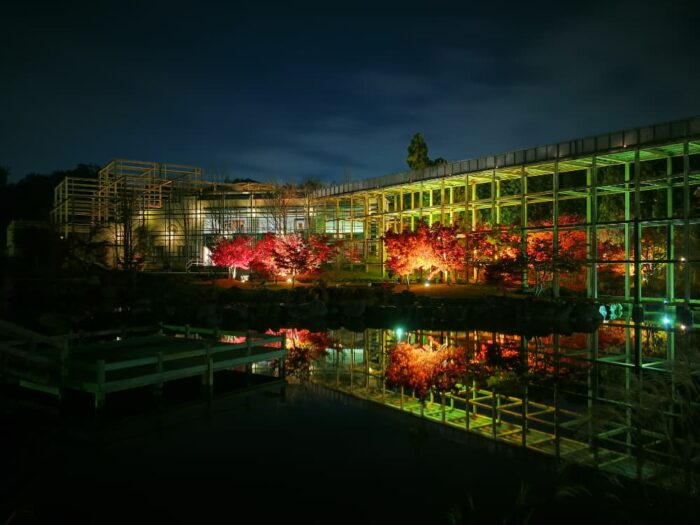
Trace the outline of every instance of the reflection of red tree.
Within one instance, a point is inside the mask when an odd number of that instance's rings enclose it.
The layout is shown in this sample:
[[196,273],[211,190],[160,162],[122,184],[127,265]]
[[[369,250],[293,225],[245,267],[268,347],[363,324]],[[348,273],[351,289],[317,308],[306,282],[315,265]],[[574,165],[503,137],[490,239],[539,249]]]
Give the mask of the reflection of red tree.
[[[278,331],[267,330],[266,334],[275,335],[285,334],[286,348],[288,352],[285,365],[287,373],[292,376],[302,379],[308,378],[310,374],[311,364],[315,361],[327,355],[328,349],[336,347],[336,342],[331,336],[324,332],[311,332],[305,329],[287,328],[283,328]],[[266,346],[279,348],[280,343],[271,343]]]
[[[482,339],[469,351],[461,347],[439,346],[433,350],[433,341],[423,346],[401,343],[389,352],[390,361],[386,371],[387,383],[392,386],[401,386],[414,390],[417,397],[424,400],[430,392],[440,393],[454,390],[468,378],[499,388],[506,386],[505,381],[513,385],[527,378],[537,378],[538,382],[554,380],[563,381],[579,380],[586,375],[588,364],[584,361],[554,351],[552,337],[532,339],[527,349],[521,348],[521,338],[500,335],[495,338]],[[579,334],[566,342],[578,348],[586,348],[586,334]]]
[[425,346],[415,346],[408,343],[402,342],[389,352],[390,361],[386,371],[386,379],[388,384],[394,386],[401,386],[414,390],[416,396],[421,400],[425,399],[431,390],[438,392],[446,392],[453,389],[464,376],[467,369],[466,355],[464,349],[452,347],[442,346],[434,350]]

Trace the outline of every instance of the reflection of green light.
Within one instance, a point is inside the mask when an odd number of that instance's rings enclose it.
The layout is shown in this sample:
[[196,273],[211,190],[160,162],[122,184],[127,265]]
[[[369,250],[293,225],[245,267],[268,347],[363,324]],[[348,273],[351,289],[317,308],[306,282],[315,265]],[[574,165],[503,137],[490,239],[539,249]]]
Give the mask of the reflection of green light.
[[665,315],[662,319],[662,323],[666,326],[668,326],[670,323],[671,325],[671,320],[669,316]]
[[398,340],[400,340],[403,334],[403,329],[399,327],[395,329],[396,335]]

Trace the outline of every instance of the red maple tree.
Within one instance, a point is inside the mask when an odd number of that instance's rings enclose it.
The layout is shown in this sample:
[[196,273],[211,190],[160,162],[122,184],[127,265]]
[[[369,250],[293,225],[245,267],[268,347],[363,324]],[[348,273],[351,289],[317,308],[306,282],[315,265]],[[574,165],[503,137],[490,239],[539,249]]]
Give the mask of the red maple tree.
[[223,266],[228,268],[229,276],[235,279],[237,269],[248,269],[254,257],[254,252],[251,238],[247,236],[239,236],[232,239],[220,238],[211,251],[211,260],[217,266]]
[[276,236],[272,233],[268,233],[255,244],[254,252],[254,256],[251,262],[251,268],[259,275],[265,278],[272,278],[276,280],[280,276],[280,271],[275,262],[274,255],[274,251],[277,241]]
[[272,258],[276,267],[282,276],[289,276],[292,280],[293,287],[297,276],[304,273],[316,271],[321,268],[322,264],[330,259],[335,254],[335,247],[329,244],[327,237],[323,236],[311,236],[307,239],[298,234],[276,236],[271,252]]

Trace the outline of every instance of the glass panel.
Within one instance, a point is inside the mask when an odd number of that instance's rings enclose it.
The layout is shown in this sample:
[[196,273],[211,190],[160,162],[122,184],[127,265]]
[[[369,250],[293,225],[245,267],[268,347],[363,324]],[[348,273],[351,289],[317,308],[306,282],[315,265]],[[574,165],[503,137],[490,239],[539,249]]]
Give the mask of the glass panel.
[[476,185],[476,196],[477,200],[491,198],[491,183],[482,183]]
[[654,190],[640,191],[640,202],[641,218],[648,219],[663,218],[667,217],[667,189],[652,189]]
[[551,173],[546,175],[538,176],[528,176],[527,183],[528,193],[535,193],[553,190],[552,177]]
[[[682,218],[684,215],[684,189],[681,185],[673,187],[672,192],[672,217],[677,218]],[[679,182],[682,184],[682,181]]]
[[510,196],[515,195],[519,195],[521,192],[521,183],[520,179],[511,179],[507,180],[500,181],[500,194],[503,196],[508,195]]
[[482,209],[477,211],[477,225],[481,225],[492,224],[492,213],[490,208],[485,208],[487,209]]
[[644,161],[640,162],[639,171],[641,180],[664,178],[667,174],[668,167],[667,166],[667,159],[653,159],[655,160]]
[[598,281],[598,293],[602,296],[609,296],[624,297],[626,292],[625,287],[625,264],[597,263]]
[[600,167],[597,168],[597,186],[603,186],[624,183],[625,177],[625,164],[615,164],[615,165]]
[[522,206],[518,205],[512,206],[504,206],[500,208],[500,224],[509,225],[513,225],[518,226],[521,224]]
[[461,203],[465,202],[466,191],[464,186],[458,186],[453,188],[453,203]]
[[700,299],[700,263],[692,263],[689,267],[690,288],[690,292],[691,298],[696,300]]
[[559,175],[559,190],[564,189],[582,187],[586,187],[587,183],[587,174],[586,170],[578,170],[574,171],[560,172]]
[[528,226],[538,225],[544,223],[551,223],[553,216],[553,202],[529,204],[527,206]]
[[410,210],[412,207],[412,194],[410,193],[404,193],[403,196],[403,209],[406,210]]
[[664,263],[650,262],[642,263],[641,267],[642,277],[642,297],[659,298],[666,298],[666,269],[667,265]]
[[623,220],[625,219],[625,196],[622,192],[615,194],[609,194],[598,196],[597,200],[598,218],[598,222],[603,222]]
[[607,228],[599,228],[597,232],[597,253],[598,261],[625,261],[624,231],[624,227],[609,227]]
[[584,223],[586,222],[587,202],[586,198],[566,198],[559,200],[559,224],[569,224]]

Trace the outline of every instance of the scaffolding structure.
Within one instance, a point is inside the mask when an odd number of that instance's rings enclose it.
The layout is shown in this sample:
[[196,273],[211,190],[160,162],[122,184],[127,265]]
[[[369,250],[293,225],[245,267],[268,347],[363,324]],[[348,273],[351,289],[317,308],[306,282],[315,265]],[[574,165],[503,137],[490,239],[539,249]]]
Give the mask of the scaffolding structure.
[[186,269],[194,265],[207,265],[210,246],[218,237],[229,237],[241,234],[260,236],[268,232],[287,232],[305,230],[309,215],[308,207],[297,193],[281,191],[275,185],[250,182],[211,182],[202,180],[202,170],[196,167],[126,160],[113,160],[101,169],[97,179],[67,178],[56,187],[53,220],[62,236],[75,236],[106,244],[111,266],[147,269]]

